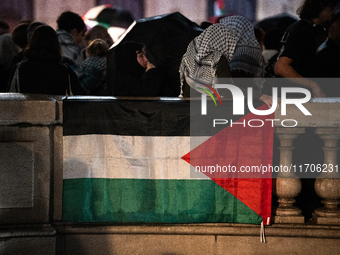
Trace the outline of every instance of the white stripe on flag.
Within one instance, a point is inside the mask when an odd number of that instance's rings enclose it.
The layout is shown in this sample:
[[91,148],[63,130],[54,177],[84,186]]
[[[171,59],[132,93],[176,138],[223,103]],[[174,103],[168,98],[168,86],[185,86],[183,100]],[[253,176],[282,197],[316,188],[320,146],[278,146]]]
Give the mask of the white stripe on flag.
[[[190,149],[190,137],[178,136],[174,137],[164,136],[159,137],[139,136],[97,135],[80,135],[78,136],[64,136],[64,179],[81,178],[105,178],[150,179],[190,179],[190,165],[181,158],[195,147],[192,143]],[[196,147],[209,137],[200,137],[194,139]],[[199,179],[204,179],[209,178],[200,173]]]

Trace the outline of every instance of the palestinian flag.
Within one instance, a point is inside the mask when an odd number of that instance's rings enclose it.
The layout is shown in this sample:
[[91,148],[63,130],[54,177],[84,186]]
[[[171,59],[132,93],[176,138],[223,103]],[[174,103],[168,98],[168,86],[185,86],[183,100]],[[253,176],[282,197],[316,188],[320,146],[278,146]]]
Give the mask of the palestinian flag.
[[[205,135],[195,134],[196,138],[202,142],[193,148],[190,135],[190,123],[198,117],[190,115],[190,102],[183,100],[125,100],[112,98],[100,99],[69,98],[63,101],[64,155],[63,219],[68,222],[165,223],[201,223],[230,222],[260,224],[263,220],[265,225],[270,223],[271,203],[271,178],[218,178],[201,173],[194,175],[195,167],[191,166],[189,152],[197,158],[204,143],[209,148],[216,143],[215,137],[219,140],[229,132],[230,127],[223,128],[215,134]],[[256,159],[261,153],[267,156],[262,161],[266,163],[270,161],[272,153],[272,138],[269,129],[260,132],[250,133],[244,130],[240,133],[236,131],[227,137],[237,140],[228,142],[228,146],[235,143],[245,132],[252,137],[251,150],[257,150]],[[228,158],[235,157],[233,162],[243,162],[244,157],[250,157],[248,152],[237,146],[232,148]],[[267,140],[254,147],[259,140]],[[220,157],[216,149],[213,155]]]
[[224,0],[215,0],[214,3],[214,16],[221,16],[226,14],[225,7],[225,5]]

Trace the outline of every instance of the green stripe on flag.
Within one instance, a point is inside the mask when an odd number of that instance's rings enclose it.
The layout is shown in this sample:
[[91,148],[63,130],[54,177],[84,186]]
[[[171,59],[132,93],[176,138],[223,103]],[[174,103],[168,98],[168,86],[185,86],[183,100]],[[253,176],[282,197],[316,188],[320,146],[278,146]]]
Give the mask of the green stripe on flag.
[[260,224],[262,220],[260,216],[224,189],[211,180],[175,180],[153,179],[116,179],[94,178],[79,178],[75,179],[64,179],[63,210],[63,221],[90,222],[107,222],[126,223],[141,222],[164,223],[198,223],[231,222]]

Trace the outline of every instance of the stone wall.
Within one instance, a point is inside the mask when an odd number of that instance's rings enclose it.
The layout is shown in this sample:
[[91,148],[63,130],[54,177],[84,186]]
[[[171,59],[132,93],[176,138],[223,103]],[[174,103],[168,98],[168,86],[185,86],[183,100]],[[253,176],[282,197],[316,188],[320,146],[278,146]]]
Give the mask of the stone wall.
[[[56,232],[52,225],[53,217],[61,217],[62,161],[62,144],[59,139],[63,137],[60,124],[58,103],[56,99],[43,96],[27,96],[19,94],[1,94],[0,99],[0,167],[1,171],[0,186],[0,254],[54,254],[56,243]],[[59,136],[56,141],[55,136]]]
[[296,11],[301,4],[303,0],[282,0],[278,1],[270,0],[258,0],[257,3],[257,7],[256,16],[257,20],[259,20],[285,12],[295,16],[297,17]]
[[[71,254],[176,254],[336,254],[340,243],[340,227],[337,223],[331,224],[324,223],[320,224],[310,223],[306,224],[276,223],[265,228],[267,243],[260,243],[260,226],[237,224],[143,224],[126,225],[65,223],[61,222],[62,202],[62,166],[63,162],[62,147],[62,99],[40,95],[0,94],[0,255],[15,254],[36,255]],[[275,119],[297,119],[307,128],[321,127],[334,129],[340,126],[339,102],[327,103],[328,104],[312,103],[306,104],[306,108],[314,113],[313,118],[303,117],[298,109],[289,108],[290,116],[276,115]],[[290,217],[282,217],[285,222]]]
[[37,21],[43,22],[51,26],[56,29],[58,24],[56,22],[58,17],[62,12],[67,11],[71,11],[76,13],[81,16],[85,14],[89,9],[95,6],[95,0],[85,0],[87,1],[79,0],[68,1],[66,0],[34,0],[34,20]]

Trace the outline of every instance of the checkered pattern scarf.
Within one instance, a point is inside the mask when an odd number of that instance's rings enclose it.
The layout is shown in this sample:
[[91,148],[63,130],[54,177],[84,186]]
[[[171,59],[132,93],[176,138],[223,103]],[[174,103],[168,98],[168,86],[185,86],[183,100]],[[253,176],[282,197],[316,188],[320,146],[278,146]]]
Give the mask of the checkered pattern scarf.
[[[230,70],[241,70],[251,74],[256,78],[262,77],[264,68],[264,60],[258,43],[254,34],[254,29],[252,25],[246,18],[239,16],[232,16],[222,19],[220,24],[215,24],[210,26],[206,29],[188,45],[187,51],[183,56],[180,67],[181,91],[181,96],[183,93],[182,88],[184,80],[193,88],[197,87],[196,78],[203,82],[213,85],[218,62],[223,54],[229,62]],[[262,82],[256,82],[260,87]]]
[[230,70],[241,70],[253,74],[254,77],[262,77],[264,69],[264,59],[258,42],[256,38],[254,33],[254,29],[251,23],[245,18],[241,16],[230,16],[220,20],[220,23],[228,27],[233,30],[238,40],[233,56],[232,60],[230,62]]
[[79,81],[81,85],[85,90],[88,94],[93,94],[94,91],[98,88],[105,85],[106,79],[106,57],[99,57],[95,56],[95,57],[90,56],[85,60],[74,70],[78,77]]
[[78,75],[78,77],[82,75],[83,73],[86,75],[90,75],[94,73],[99,72],[104,73],[106,70],[106,57],[100,57],[94,56],[96,57],[89,57],[81,63],[81,65],[75,70]]

